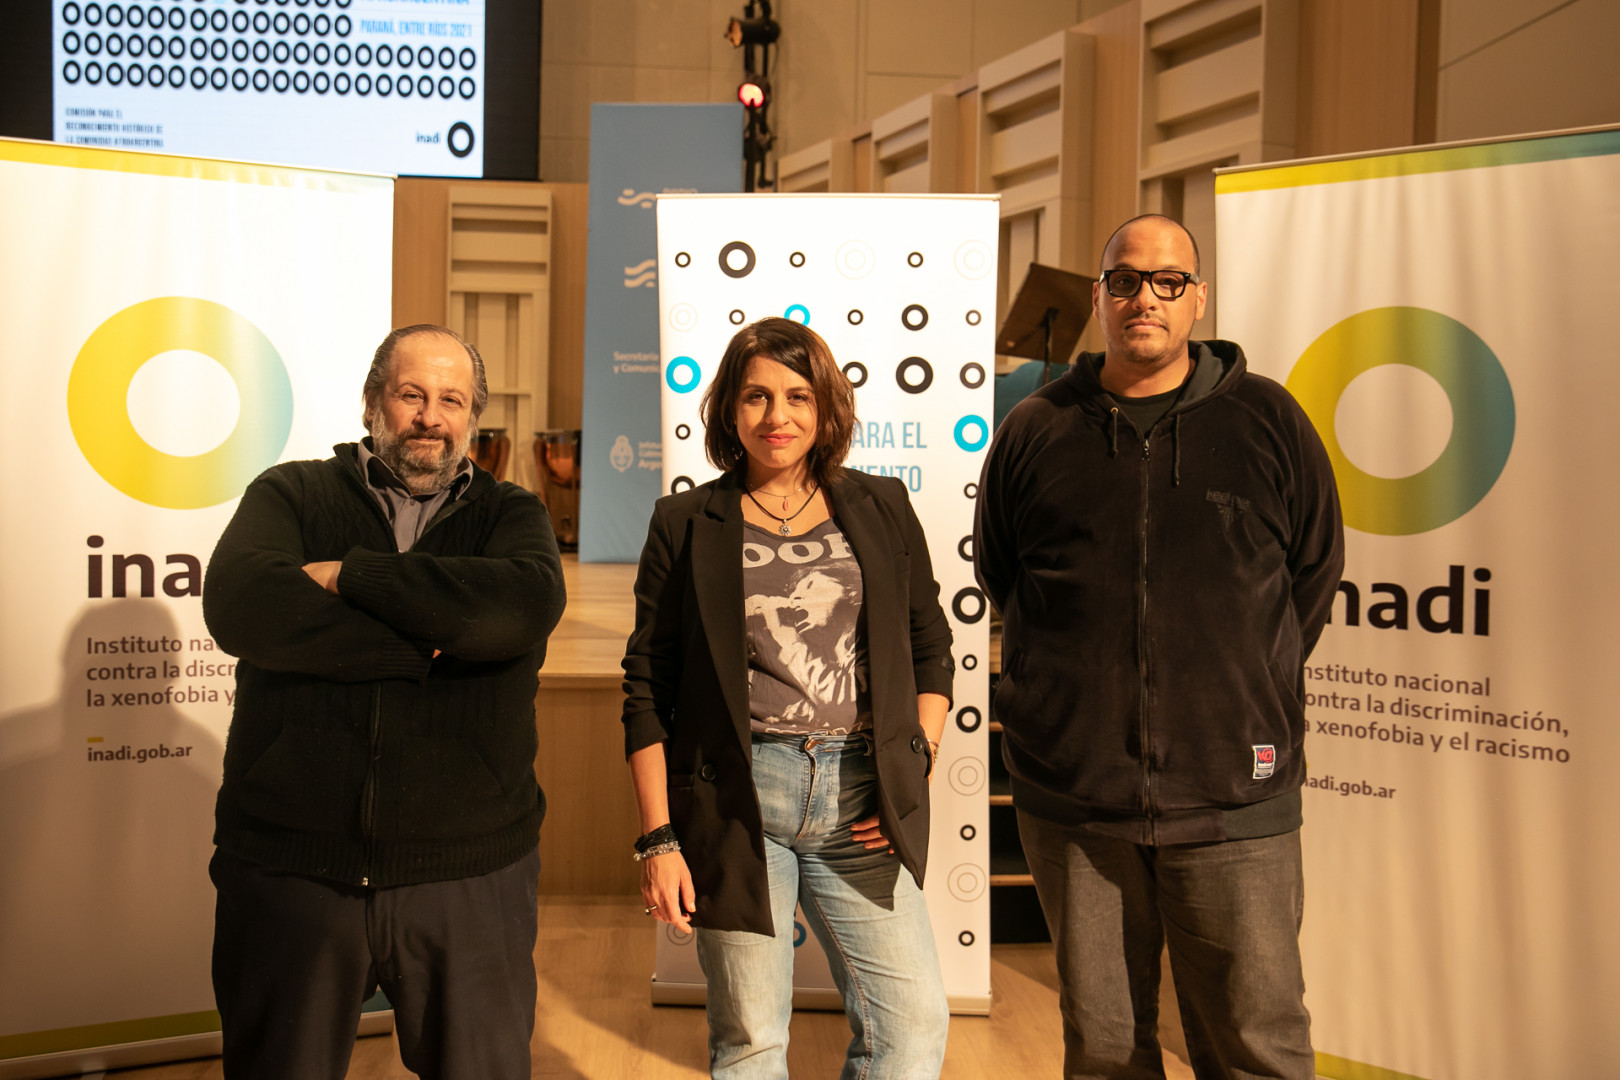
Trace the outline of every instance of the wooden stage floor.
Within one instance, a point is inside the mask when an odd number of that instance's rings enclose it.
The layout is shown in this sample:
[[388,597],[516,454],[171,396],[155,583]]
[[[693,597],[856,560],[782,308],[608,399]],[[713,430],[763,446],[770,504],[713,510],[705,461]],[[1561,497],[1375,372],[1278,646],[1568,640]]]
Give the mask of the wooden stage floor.
[[[571,1080],[655,1080],[706,1077],[705,1021],[701,1008],[651,1006],[648,983],[653,969],[656,932],[634,897],[541,897],[539,937],[535,957],[540,982],[532,1077]],[[1055,1078],[1061,1075],[1062,1051],[1055,968],[1048,945],[993,945],[991,1017],[952,1017],[943,1080],[980,1080],[987,1077]],[[850,1033],[841,1013],[799,1012],[793,1020],[788,1066],[793,1077],[828,1078],[837,1076]],[[411,1075],[400,1062],[392,1035],[358,1040],[348,1080],[407,1080]],[[223,1074],[218,1058],[111,1072],[119,1080],[221,1080]],[[1177,1056],[1165,1053],[1168,1080],[1191,1080],[1192,1072]]]

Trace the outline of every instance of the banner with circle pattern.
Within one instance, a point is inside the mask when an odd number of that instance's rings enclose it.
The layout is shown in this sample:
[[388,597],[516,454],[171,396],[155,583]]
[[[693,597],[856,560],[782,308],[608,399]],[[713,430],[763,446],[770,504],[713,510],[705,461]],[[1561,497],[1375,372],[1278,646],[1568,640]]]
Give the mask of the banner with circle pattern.
[[[739,327],[768,316],[784,316],[816,329],[857,389],[858,430],[846,465],[903,481],[928,538],[931,561],[954,637],[954,700],[939,758],[940,779],[932,785],[932,829],[926,892],[948,995],[955,1012],[989,1011],[987,747],[989,608],[972,575],[972,509],[992,416],[998,208],[994,197],[813,195],[674,196],[658,198],[658,267],[663,396],[664,491],[679,491],[718,475],[705,459],[698,405],[728,341]],[[676,1001],[703,983],[689,939],[672,931],[659,938],[656,987]],[[823,1007],[838,1003],[824,959],[800,918],[796,925],[796,1002]]]
[[1620,579],[1614,555],[1620,496],[1611,465],[1613,401],[1620,395],[1620,370],[1609,357],[1620,287],[1620,128],[1221,173],[1217,179],[1220,334],[1243,345],[1253,369],[1284,381],[1314,422],[1333,462],[1347,527],[1345,576],[1327,630],[1306,668],[1309,777],[1304,795],[1307,908],[1302,940],[1319,1075],[1352,1080],[1489,1080],[1614,1075],[1613,1018],[1620,1006],[1620,931],[1611,911],[1620,847],[1620,726],[1613,721],[1620,694]]
[[55,1075],[137,1059],[75,1056],[85,1048],[177,1039],[192,1054],[209,1052],[208,1033],[219,1031],[209,974],[214,894],[207,872],[223,745],[235,687],[233,659],[216,650],[201,619],[202,570],[245,485],[276,461],[330,456],[332,444],[360,436],[360,390],[371,354],[390,326],[393,183],[390,179],[0,139],[0,324],[7,328],[13,463],[0,477],[0,745],[0,1075]]

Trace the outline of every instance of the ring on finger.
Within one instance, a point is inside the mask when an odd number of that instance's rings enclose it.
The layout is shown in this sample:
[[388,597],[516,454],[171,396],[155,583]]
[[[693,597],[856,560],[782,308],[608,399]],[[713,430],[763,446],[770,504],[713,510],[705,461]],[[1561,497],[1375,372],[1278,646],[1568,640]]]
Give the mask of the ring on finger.
[[644,908],[644,914],[651,915],[659,909],[659,905],[653,904],[655,905],[649,906]]

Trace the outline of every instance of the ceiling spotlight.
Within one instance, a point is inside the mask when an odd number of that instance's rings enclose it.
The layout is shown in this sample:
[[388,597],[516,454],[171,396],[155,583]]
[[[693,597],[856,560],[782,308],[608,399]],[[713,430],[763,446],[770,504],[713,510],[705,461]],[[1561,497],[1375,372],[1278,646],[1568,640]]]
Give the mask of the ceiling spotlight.
[[745,18],[731,17],[724,38],[735,48],[747,45],[769,45],[775,43],[780,34],[780,25],[768,15],[761,18]]

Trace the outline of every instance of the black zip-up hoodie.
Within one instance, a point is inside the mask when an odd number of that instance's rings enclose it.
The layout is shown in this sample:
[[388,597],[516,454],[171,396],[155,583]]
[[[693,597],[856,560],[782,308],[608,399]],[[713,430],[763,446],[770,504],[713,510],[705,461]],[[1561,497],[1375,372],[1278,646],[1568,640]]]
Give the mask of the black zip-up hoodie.
[[[463,495],[443,505],[409,552],[398,552],[391,527],[359,475],[354,444],[343,444],[329,460],[276,465],[250,484],[209,561],[203,596],[204,617],[220,648],[238,658],[237,689],[216,813],[216,845],[256,863],[352,885],[386,886],[475,876],[507,866],[534,848],[546,804],[534,777],[536,676],[565,600],[560,561],[546,510],[535,496],[478,468]],[[306,562],[342,560],[337,597],[315,584],[301,569]]]
[[1195,365],[1181,400],[1146,433],[1140,433],[1098,380],[1102,354],[1082,354],[1069,374],[1035,392],[1010,413],[995,437],[981,479],[974,540],[978,578],[1004,618],[1001,676],[994,702],[1017,807],[1033,815],[1146,844],[1203,842],[1283,833],[1300,823],[1298,790],[1305,777],[1304,663],[1321,632],[1343,567],[1342,523],[1331,465],[1310,421],[1284,387],[1247,371],[1241,348],[1227,341],[1191,342]]

